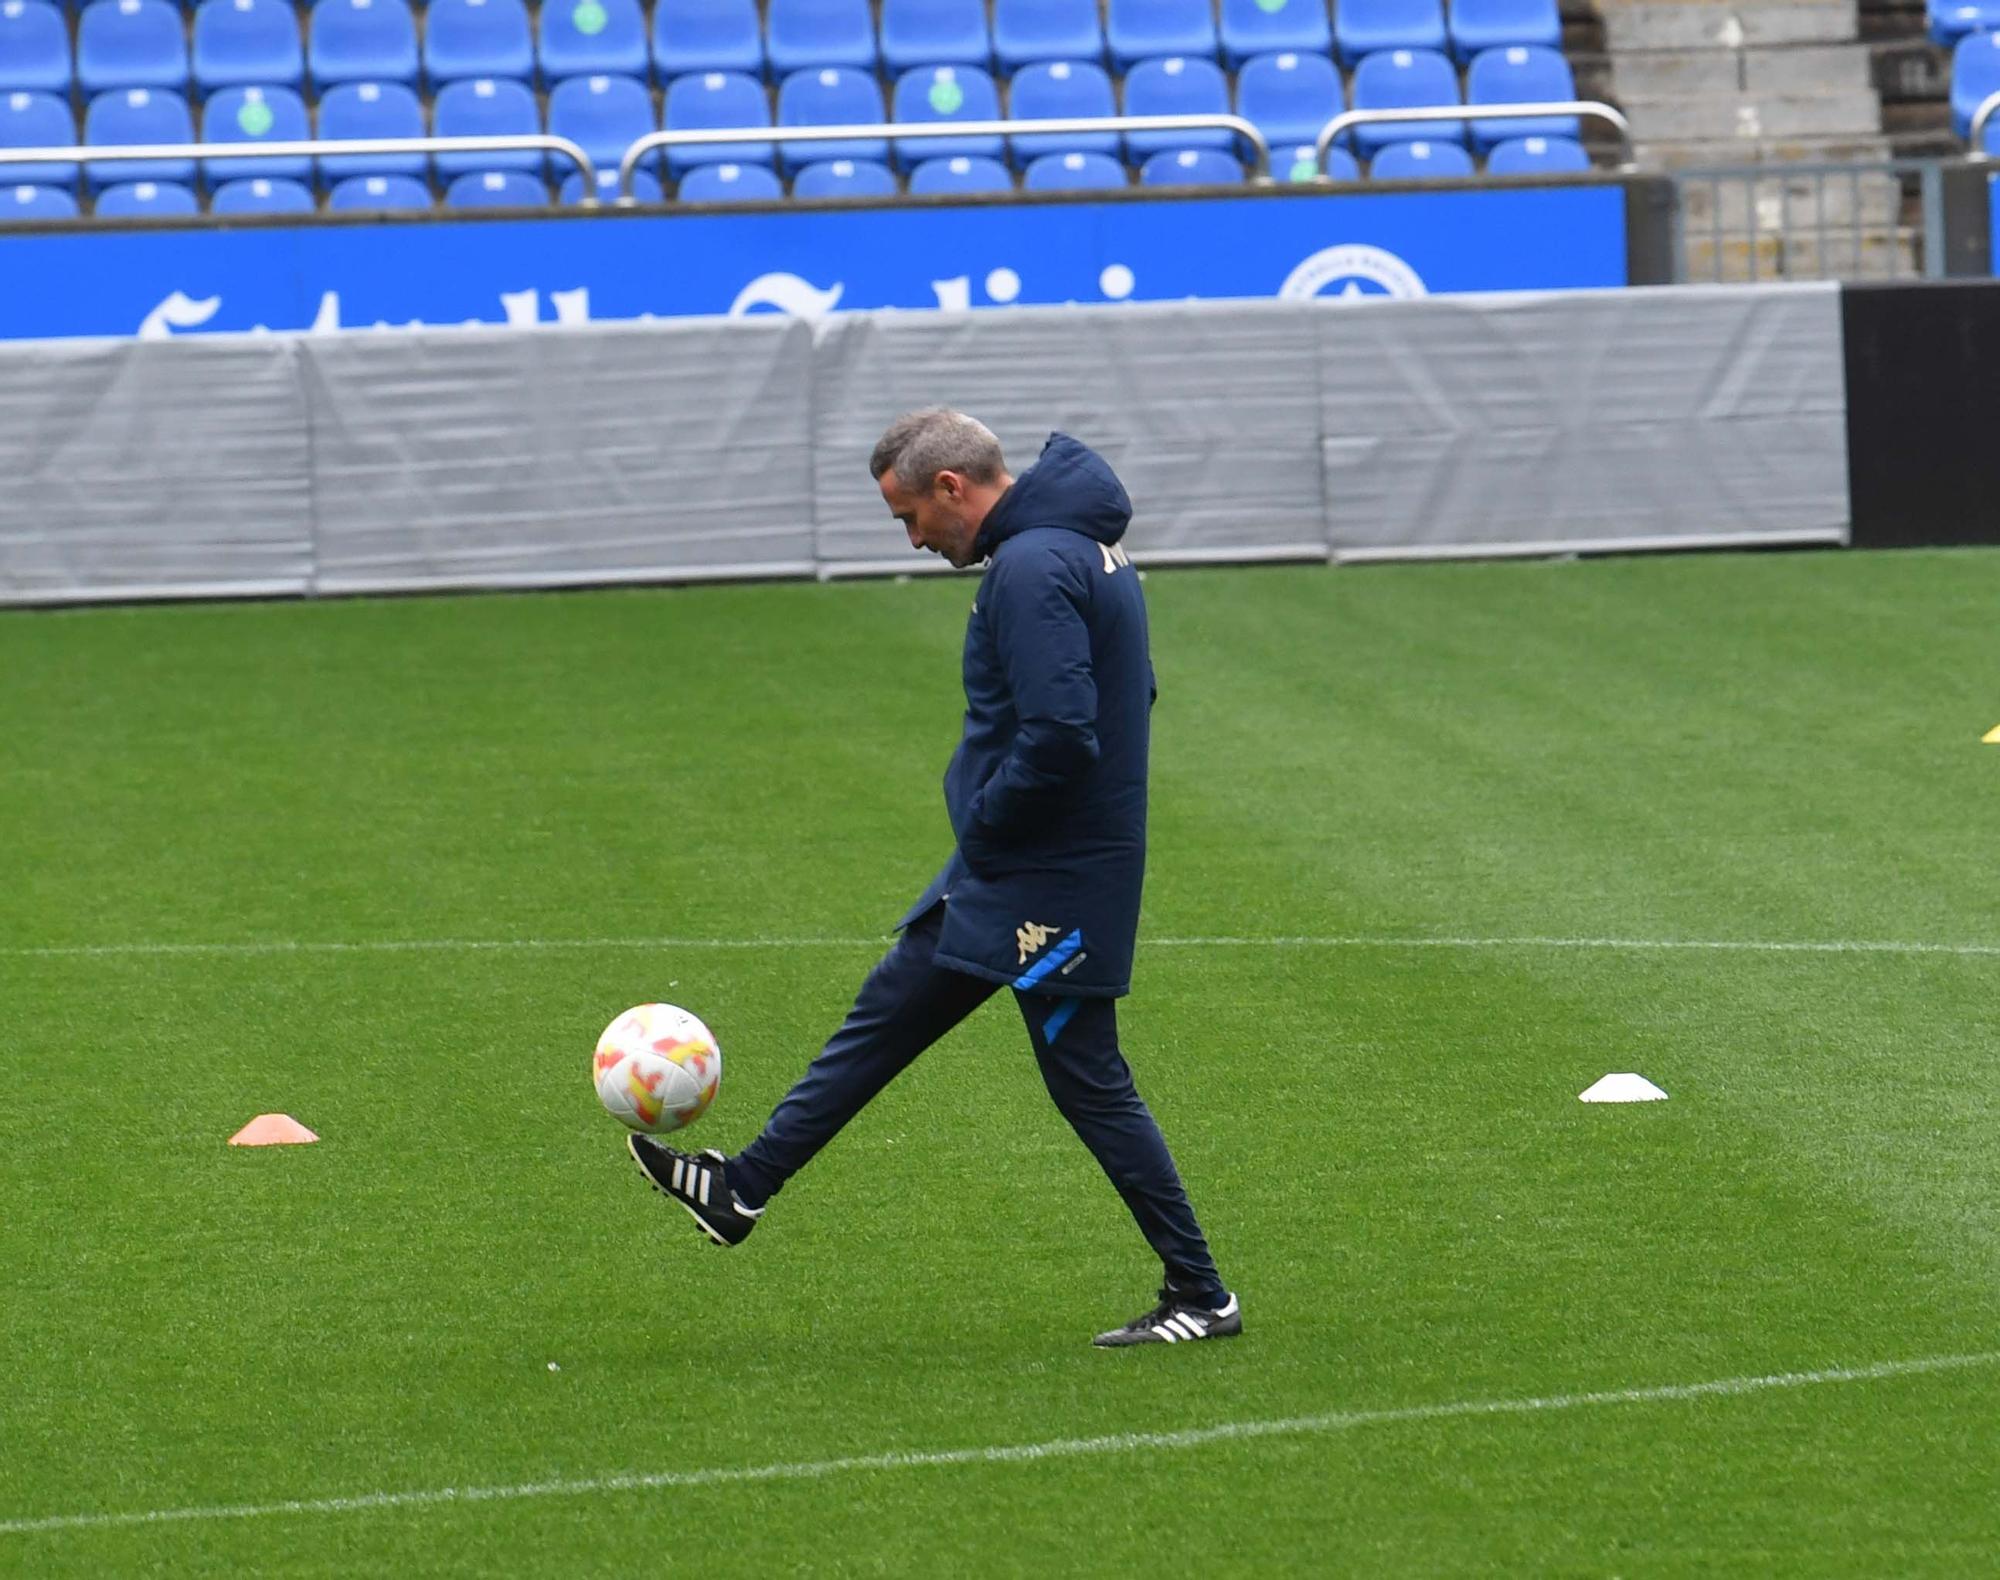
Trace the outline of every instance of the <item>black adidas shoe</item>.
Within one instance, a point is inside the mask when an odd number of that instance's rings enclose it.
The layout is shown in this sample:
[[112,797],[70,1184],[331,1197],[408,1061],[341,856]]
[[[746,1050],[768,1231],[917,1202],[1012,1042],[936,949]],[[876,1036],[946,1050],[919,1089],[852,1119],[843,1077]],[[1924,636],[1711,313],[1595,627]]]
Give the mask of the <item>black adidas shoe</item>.
[[1139,1344],[1166,1343],[1239,1336],[1243,1329],[1238,1299],[1231,1293],[1222,1307],[1214,1310],[1188,1301],[1170,1287],[1162,1287],[1158,1306],[1122,1327],[1097,1335],[1092,1343],[1098,1347],[1120,1347]]
[[722,1152],[710,1148],[697,1155],[685,1154],[635,1133],[627,1137],[628,1151],[653,1188],[683,1206],[712,1241],[721,1246],[733,1246],[746,1239],[764,1210],[744,1207],[727,1185]]

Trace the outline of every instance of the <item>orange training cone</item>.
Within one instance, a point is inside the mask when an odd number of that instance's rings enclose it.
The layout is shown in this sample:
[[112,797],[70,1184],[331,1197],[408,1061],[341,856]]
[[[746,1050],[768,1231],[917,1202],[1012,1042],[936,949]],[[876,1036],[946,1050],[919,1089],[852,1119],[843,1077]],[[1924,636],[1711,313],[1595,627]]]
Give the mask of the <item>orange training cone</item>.
[[288,1115],[272,1113],[257,1116],[228,1140],[231,1146],[262,1146],[312,1143],[319,1139],[316,1134]]

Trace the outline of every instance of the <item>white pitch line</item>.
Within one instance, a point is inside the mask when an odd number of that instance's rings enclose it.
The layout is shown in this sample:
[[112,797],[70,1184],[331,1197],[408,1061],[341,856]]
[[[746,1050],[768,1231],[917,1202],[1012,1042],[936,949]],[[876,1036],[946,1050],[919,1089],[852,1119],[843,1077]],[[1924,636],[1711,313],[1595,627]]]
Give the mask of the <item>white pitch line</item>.
[[[1722,940],[1546,936],[1446,936],[1299,935],[1295,936],[1141,936],[1141,947],[1426,950],[1559,950],[1619,952],[1730,952],[1790,954],[1868,954],[2000,958],[2000,943],[1961,943],[1908,940]],[[817,936],[722,939],[658,937],[471,939],[454,938],[329,941],[292,940],[25,946],[0,947],[0,958],[75,958],[177,956],[236,956],[361,953],[628,950],[706,950],[739,951],[820,948],[883,948],[886,935],[855,937]]]
[[1345,1411],[1281,1419],[1229,1423],[1169,1432],[1127,1434],[924,1452],[891,1452],[831,1459],[700,1470],[620,1474],[509,1485],[427,1489],[263,1503],[44,1516],[0,1521],[0,1536],[179,1523],[345,1513],[743,1483],[811,1480],[856,1473],[1019,1462],[1198,1447],[1217,1442],[1338,1432],[1364,1427],[1470,1418],[1537,1414],[1600,1406],[1676,1402],[1826,1384],[1874,1381],[2000,1364],[2000,1351],[1884,1362],[1868,1366],[1742,1377],[1633,1389]]

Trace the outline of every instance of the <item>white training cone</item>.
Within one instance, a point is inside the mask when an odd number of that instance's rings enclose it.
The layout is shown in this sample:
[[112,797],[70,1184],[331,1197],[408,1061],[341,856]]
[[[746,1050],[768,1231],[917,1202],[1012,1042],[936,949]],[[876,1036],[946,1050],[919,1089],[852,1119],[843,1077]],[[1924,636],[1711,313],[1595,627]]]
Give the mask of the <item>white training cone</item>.
[[1626,1103],[1665,1100],[1669,1094],[1636,1073],[1608,1074],[1579,1094],[1581,1101],[1592,1103]]

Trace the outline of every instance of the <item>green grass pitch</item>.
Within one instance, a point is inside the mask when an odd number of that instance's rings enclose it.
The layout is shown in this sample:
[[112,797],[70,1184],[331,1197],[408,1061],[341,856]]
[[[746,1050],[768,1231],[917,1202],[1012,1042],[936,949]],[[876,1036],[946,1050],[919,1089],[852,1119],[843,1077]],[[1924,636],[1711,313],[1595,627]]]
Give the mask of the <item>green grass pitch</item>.
[[[947,849],[938,778],[956,736],[965,579],[0,615],[0,1574],[495,1574],[1989,1575],[2000,1552],[2000,910],[1995,864],[2000,553],[1635,559],[1564,564],[1160,572],[1148,578],[1158,672],[1151,872],[1126,1046],[1247,1315],[1241,1342],[1102,1354],[1087,1337],[1144,1307],[1156,1272],[1118,1202],[1047,1101],[1004,997],[916,1065],[786,1192],[741,1251],[716,1251],[637,1179],[586,1075],[596,1032],[631,1002],[685,1002],[718,1029],[728,1069],[698,1143],[740,1146],[841,1016],[884,931]],[[224,1138],[264,1110],[290,1111],[324,1138],[308,1148],[233,1151]],[[1576,1093],[1625,1069],[1660,1083],[1668,1103],[1594,1108]],[[1935,945],[1811,950],[1664,946],[1743,943]]]

